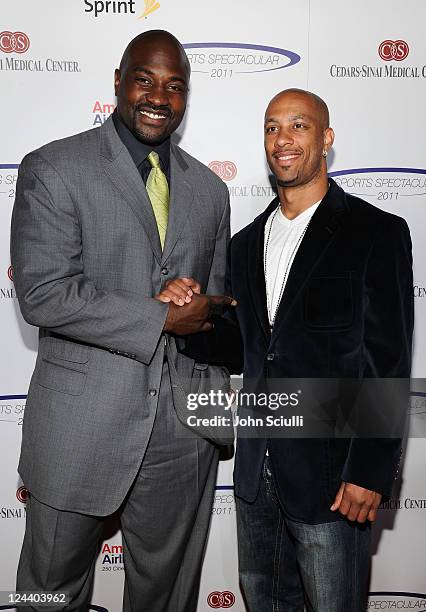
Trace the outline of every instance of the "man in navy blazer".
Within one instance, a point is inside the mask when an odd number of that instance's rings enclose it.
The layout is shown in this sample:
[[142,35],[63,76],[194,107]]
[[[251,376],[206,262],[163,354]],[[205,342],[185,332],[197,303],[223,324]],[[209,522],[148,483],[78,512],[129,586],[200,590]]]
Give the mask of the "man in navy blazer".
[[[334,141],[326,104],[316,94],[291,88],[279,93],[269,103],[265,116],[265,147],[267,159],[277,183],[278,195],[261,215],[232,238],[228,259],[228,293],[239,302],[231,324],[220,321],[212,332],[190,337],[186,350],[191,356],[214,362],[227,363],[238,371],[238,358],[233,354],[241,337],[244,349],[244,380],[257,382],[280,378],[354,380],[366,385],[370,379],[379,380],[378,407],[362,405],[373,422],[380,411],[395,419],[385,401],[386,380],[407,380],[410,374],[413,317],[411,238],[405,221],[346,193],[327,174],[326,156]],[[398,469],[401,445],[400,435],[386,436],[375,430],[374,435],[291,437],[239,437],[235,462],[240,578],[250,612],[302,612],[305,604],[308,612],[359,612],[365,609],[370,559],[370,523],[375,520],[382,495],[389,495]],[[164,295],[170,300],[200,288],[191,278],[170,283]]]

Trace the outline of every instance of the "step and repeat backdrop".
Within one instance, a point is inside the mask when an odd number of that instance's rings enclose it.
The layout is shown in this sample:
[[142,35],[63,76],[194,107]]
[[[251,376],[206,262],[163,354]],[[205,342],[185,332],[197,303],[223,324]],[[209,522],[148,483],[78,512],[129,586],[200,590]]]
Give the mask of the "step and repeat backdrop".
[[[9,229],[19,163],[25,154],[47,142],[101,125],[115,108],[113,76],[127,42],[141,31],[160,28],[173,32],[185,46],[193,71],[188,111],[177,135],[179,144],[212,168],[225,181],[231,196],[233,233],[244,226],[266,207],[273,196],[263,152],[263,114],[270,98],[285,87],[298,87],[314,91],[327,101],[336,135],[334,151],[329,157],[329,172],[344,189],[405,218],[411,229],[415,261],[414,288],[416,319],[413,377],[426,377],[426,175],[425,140],[426,76],[425,3],[421,0],[404,3],[393,0],[325,0],[321,2],[276,0],[260,3],[253,0],[125,0],[2,0],[0,18],[0,83],[1,127],[0,150],[0,309],[1,324],[0,383],[0,591],[13,589],[25,518],[26,490],[16,472],[27,389],[37,350],[37,332],[20,317],[9,259]],[[410,425],[413,436],[408,439],[403,469],[392,499],[381,508],[375,528],[369,610],[403,609],[426,610],[426,443],[426,390],[418,380],[411,395]],[[199,612],[217,609],[246,610],[238,586],[232,458],[221,461],[199,601]],[[111,520],[97,562],[92,610],[118,612],[122,609],[123,555],[119,524]],[[0,602],[0,609],[9,609],[6,602]]]

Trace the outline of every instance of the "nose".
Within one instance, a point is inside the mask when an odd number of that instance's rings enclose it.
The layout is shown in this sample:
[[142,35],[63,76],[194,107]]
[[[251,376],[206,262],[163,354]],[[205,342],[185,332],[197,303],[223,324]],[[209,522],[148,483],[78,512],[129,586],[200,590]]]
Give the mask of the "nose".
[[154,84],[148,93],[146,97],[147,101],[153,106],[158,107],[163,106],[167,106],[169,102],[167,91],[159,84]]
[[287,127],[281,127],[277,133],[275,141],[275,145],[277,148],[281,148],[294,142],[293,134],[291,130],[286,128]]

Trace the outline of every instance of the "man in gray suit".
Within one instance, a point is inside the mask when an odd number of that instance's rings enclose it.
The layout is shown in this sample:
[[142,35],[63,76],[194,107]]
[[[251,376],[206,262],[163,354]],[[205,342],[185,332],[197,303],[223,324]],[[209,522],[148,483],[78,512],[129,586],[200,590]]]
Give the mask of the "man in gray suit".
[[[207,168],[169,140],[182,120],[186,106],[190,68],[182,46],[173,35],[159,30],[145,32],[131,41],[114,76],[118,110],[101,127],[47,145],[25,157],[20,168],[12,226],[12,264],[21,311],[26,321],[40,328],[39,352],[28,395],[19,471],[30,492],[25,536],[18,571],[18,590],[69,592],[72,603],[51,610],[83,611],[88,606],[97,552],[105,518],[120,509],[124,549],[125,580],[124,611],[190,612],[196,609],[201,565],[211,511],[218,456],[217,445],[189,430],[184,423],[184,407],[178,403],[189,379],[192,391],[209,379],[226,384],[227,374],[220,366],[210,368],[176,352],[181,336],[210,329],[212,309],[233,301],[223,296],[225,254],[229,236],[229,197],[225,185]],[[191,276],[199,279],[205,293],[217,297],[197,296],[184,307],[155,300],[167,278]]]

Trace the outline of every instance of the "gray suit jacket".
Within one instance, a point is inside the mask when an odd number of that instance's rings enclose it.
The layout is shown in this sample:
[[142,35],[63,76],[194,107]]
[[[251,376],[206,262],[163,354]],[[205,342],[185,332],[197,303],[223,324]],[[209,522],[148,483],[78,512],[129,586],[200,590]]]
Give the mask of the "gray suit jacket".
[[[186,415],[185,392],[226,384],[228,377],[222,368],[209,368],[177,353],[175,338],[169,337],[165,346],[163,327],[169,307],[153,298],[167,279],[191,275],[200,282],[204,293],[223,294],[226,249],[229,238],[229,195],[226,187],[215,174],[176,145],[171,145],[171,194],[169,224],[163,253],[160,245],[155,218],[141,178],[110,117],[103,126],[47,145],[26,156],[20,165],[15,206],[12,219],[11,252],[15,283],[22,314],[27,322],[40,328],[39,352],[28,395],[19,470],[25,484],[38,499],[57,508],[106,516],[120,506],[141,464],[155,416],[165,349],[171,365],[175,409],[184,421]],[[232,431],[211,431],[207,435],[228,443]]]

